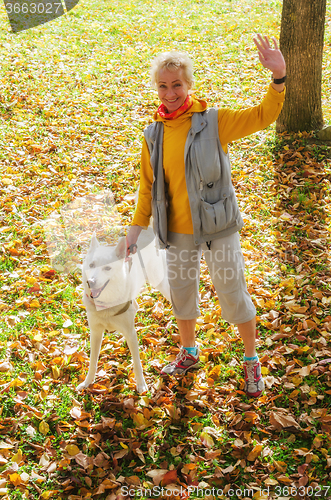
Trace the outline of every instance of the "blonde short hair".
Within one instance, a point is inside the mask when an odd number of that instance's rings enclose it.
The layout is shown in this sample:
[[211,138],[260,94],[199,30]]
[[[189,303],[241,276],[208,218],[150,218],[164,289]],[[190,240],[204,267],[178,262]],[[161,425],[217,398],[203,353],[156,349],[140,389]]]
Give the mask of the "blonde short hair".
[[187,54],[183,52],[171,51],[172,52],[161,53],[152,61],[150,74],[151,78],[151,82],[153,87],[157,87],[157,82],[159,70],[166,69],[170,71],[175,71],[182,68],[184,77],[190,88],[192,88],[194,80],[193,73],[193,62]]

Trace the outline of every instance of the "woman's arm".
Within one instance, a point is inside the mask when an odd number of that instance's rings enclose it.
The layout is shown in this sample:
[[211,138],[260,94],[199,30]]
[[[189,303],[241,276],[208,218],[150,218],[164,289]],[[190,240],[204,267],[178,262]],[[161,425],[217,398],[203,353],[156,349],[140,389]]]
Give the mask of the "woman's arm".
[[[151,191],[153,179],[153,172],[150,163],[150,157],[148,147],[146,141],[144,140],[142,149],[140,175],[140,185],[137,205],[131,226],[127,234],[127,239],[128,247],[131,245],[136,243],[142,229],[147,229],[151,215]],[[131,253],[135,253],[135,249],[134,251]]]
[[[276,120],[281,111],[283,102],[285,98],[284,83],[280,84],[271,83],[268,92],[260,104],[256,106],[239,110],[234,110],[227,108],[220,109],[218,117],[219,131],[219,135],[222,146],[226,153],[228,143],[254,133],[265,128]],[[271,48],[268,38],[258,35],[258,39],[253,39],[259,51],[259,57],[263,66],[271,70],[274,78],[280,79],[286,75],[286,65],[282,54],[278,48],[276,40],[274,38],[274,48]]]
[[144,227],[148,227],[151,214],[151,205],[152,197],[151,192],[153,180],[153,171],[150,162],[150,156],[147,144],[144,138],[142,149],[141,159],[139,192],[137,205],[133,219],[132,225],[138,225]]
[[136,245],[139,236],[143,228],[144,227],[133,225],[131,225],[126,237],[127,245],[127,254],[131,253],[132,254],[136,253],[136,247],[133,247],[130,251],[129,248],[132,244]]

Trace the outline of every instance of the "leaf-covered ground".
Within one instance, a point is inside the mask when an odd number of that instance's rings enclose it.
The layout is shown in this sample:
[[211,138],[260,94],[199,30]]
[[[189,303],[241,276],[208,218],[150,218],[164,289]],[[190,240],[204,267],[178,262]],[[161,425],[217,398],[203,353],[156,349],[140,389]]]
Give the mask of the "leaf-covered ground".
[[[49,259],[43,222],[53,213],[84,196],[111,189],[123,224],[129,224],[133,214],[133,196],[138,180],[142,131],[156,109],[157,97],[148,84],[149,61],[154,54],[169,49],[187,50],[196,62],[196,93],[210,103],[238,108],[258,103],[269,81],[269,74],[259,65],[252,38],[257,31],[270,35],[279,34],[281,1],[257,0],[156,2],[120,0],[80,2],[69,16],[17,35],[10,34],[6,15],[2,6],[0,40],[2,67],[0,86],[1,145],[0,150],[1,239],[0,356],[0,495],[5,499],[124,499],[130,493],[138,498],[256,498],[331,498],[331,310],[330,236],[331,226],[331,149],[309,134],[275,137],[274,127],[231,145],[233,178],[245,223],[241,236],[247,267],[247,283],[258,310],[259,350],[266,382],[266,393],[257,400],[248,399],[243,392],[242,354],[244,348],[236,330],[224,322],[206,268],[201,275],[201,315],[197,327],[197,340],[202,351],[202,369],[179,379],[161,380],[160,367],[178,354],[178,334],[169,303],[148,287],[140,297],[136,322],[141,348],[141,356],[149,392],[140,397],[135,391],[130,352],[120,336],[112,332],[104,339],[96,384],[81,395],[74,390],[88,370],[89,336],[79,274],[55,269]],[[323,109],[326,122],[330,122],[330,48],[331,6],[328,2],[323,81]],[[88,225],[79,229],[86,237]]]

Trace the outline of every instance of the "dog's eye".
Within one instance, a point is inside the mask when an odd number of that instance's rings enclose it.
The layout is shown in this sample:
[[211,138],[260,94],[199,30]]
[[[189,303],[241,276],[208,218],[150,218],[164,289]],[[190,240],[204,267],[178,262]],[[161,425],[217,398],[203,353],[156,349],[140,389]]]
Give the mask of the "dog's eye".
[[111,266],[105,266],[103,269],[107,271],[111,270]]
[[94,268],[95,266],[94,262],[93,264],[92,262],[90,265],[89,263],[89,268]]

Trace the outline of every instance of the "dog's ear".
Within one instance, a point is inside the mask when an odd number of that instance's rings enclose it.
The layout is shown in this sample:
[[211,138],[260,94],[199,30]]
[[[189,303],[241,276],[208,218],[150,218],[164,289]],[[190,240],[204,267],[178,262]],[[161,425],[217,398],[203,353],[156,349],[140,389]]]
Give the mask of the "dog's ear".
[[90,244],[89,251],[93,251],[100,246],[100,245],[97,239],[95,231],[92,236],[91,242]]
[[123,237],[119,239],[115,252],[116,252],[116,256],[120,259],[122,259],[126,257],[126,239],[127,238]]

